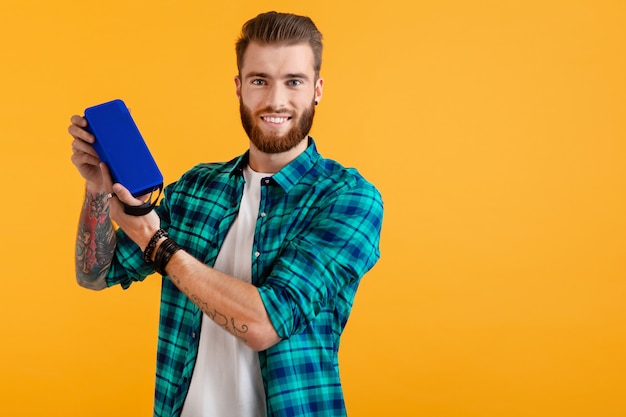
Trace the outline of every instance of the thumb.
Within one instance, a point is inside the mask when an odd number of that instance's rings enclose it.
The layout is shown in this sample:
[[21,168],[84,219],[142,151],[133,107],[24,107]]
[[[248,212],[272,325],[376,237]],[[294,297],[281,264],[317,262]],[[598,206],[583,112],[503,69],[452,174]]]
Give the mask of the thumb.
[[131,194],[129,190],[119,183],[115,183],[117,184],[113,184],[112,189],[119,201],[129,206],[137,206],[141,205],[145,202],[136,198]]
[[133,197],[129,190],[119,183],[112,184],[112,179],[109,168],[105,163],[101,163],[100,166],[102,170],[106,189],[110,189],[115,195],[119,201],[127,205],[140,205],[144,202]]

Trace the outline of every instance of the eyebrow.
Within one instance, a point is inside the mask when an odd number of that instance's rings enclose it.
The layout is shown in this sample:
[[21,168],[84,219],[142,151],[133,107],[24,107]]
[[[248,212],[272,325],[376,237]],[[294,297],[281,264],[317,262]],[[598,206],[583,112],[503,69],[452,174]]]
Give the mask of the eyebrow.
[[284,79],[290,79],[299,78],[303,79],[308,80],[309,77],[306,74],[302,73],[291,73],[285,75]]
[[[283,76],[282,79],[294,79],[298,78],[306,80],[310,79],[309,78],[306,74],[302,73],[288,73]],[[246,79],[253,78],[272,78],[267,73],[257,72],[251,72],[253,73],[246,74],[244,78]]]

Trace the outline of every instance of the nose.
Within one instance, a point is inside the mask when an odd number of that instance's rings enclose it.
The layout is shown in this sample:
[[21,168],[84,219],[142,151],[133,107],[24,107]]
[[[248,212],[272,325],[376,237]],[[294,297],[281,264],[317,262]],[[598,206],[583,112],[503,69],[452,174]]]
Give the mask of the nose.
[[278,110],[286,107],[287,101],[287,97],[286,92],[282,85],[278,83],[274,83],[267,89],[267,93],[265,99],[265,105],[270,108]]

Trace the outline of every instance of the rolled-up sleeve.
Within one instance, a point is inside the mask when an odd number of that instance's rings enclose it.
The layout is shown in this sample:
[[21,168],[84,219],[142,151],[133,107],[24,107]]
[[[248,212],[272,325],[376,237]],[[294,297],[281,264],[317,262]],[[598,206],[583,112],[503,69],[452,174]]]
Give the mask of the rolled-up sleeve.
[[[152,265],[146,263],[143,259],[143,253],[137,244],[130,239],[122,229],[117,229],[116,234],[116,248],[112,262],[107,275],[107,287],[119,285],[124,289],[128,289],[133,282],[142,281],[148,276],[155,272]],[[161,227],[167,229],[169,222],[168,202],[167,195],[170,193],[173,186],[165,188],[165,197],[156,209],[155,209],[161,220]]]
[[286,243],[266,281],[259,288],[259,292],[270,319],[280,337],[284,339],[300,332],[347,286],[358,282],[365,273],[371,269],[380,257],[379,243],[383,216],[383,204],[380,194],[372,185],[364,181],[360,181],[354,186],[340,191],[316,212],[307,226],[293,239]]

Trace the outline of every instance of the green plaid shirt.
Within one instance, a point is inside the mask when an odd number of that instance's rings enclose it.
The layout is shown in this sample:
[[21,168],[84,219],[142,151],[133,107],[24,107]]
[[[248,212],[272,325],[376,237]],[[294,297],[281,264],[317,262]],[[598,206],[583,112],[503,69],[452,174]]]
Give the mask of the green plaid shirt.
[[[346,414],[338,367],[338,353],[340,336],[348,319],[361,277],[375,264],[379,257],[379,241],[383,212],[381,196],[376,189],[353,169],[346,169],[334,161],[322,158],[311,138],[308,149],[272,177],[262,179],[260,208],[257,220],[252,255],[252,282],[257,287],[271,321],[282,341],[259,354],[269,416],[342,416]],[[163,199],[157,210],[164,227],[172,238],[190,254],[212,267],[226,235],[238,212],[244,184],[243,171],[249,157],[247,153],[227,163],[198,165],[183,175],[180,180],[166,188]],[[179,416],[188,390],[198,350],[202,312],[164,276],[162,284],[154,411],[154,416]],[[117,249],[108,277],[108,286],[120,284],[124,288],[154,272],[151,266],[144,263],[140,249],[118,229]]]

